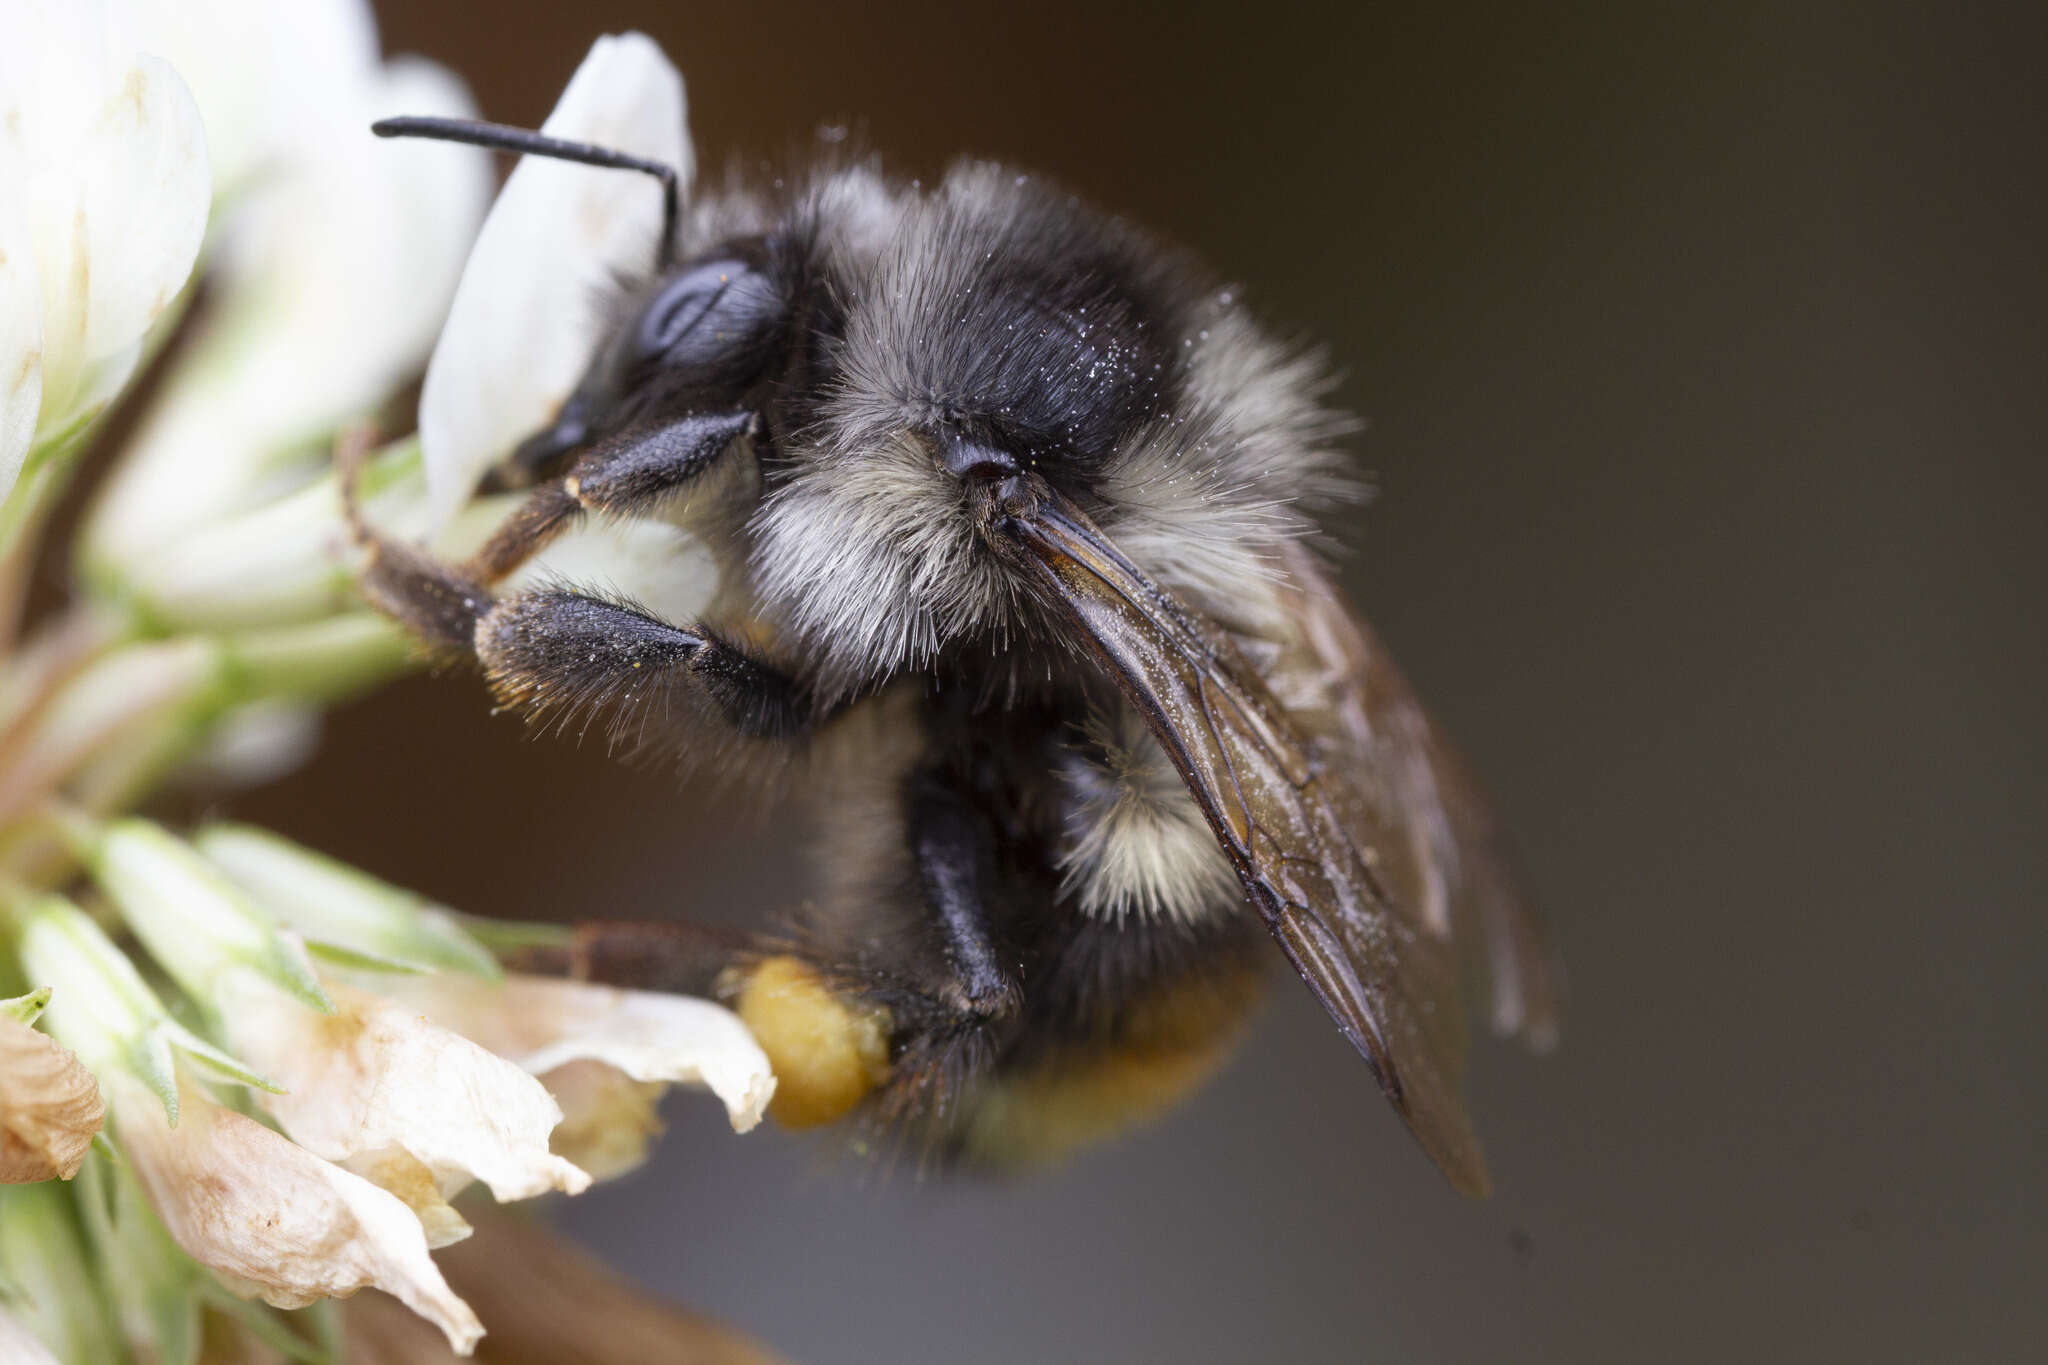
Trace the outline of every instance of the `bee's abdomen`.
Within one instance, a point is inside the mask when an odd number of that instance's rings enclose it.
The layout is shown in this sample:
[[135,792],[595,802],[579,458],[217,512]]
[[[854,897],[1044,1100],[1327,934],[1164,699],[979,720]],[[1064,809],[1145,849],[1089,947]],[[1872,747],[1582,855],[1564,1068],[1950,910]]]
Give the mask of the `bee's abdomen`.
[[1055,1034],[1023,1042],[1012,1058],[999,1062],[964,1105],[954,1149],[969,1163],[1009,1167],[1047,1162],[1158,1116],[1183,1100],[1226,1060],[1243,1031],[1258,994],[1258,963],[1251,955],[1225,951],[1134,996],[1103,1016],[1093,1032]]

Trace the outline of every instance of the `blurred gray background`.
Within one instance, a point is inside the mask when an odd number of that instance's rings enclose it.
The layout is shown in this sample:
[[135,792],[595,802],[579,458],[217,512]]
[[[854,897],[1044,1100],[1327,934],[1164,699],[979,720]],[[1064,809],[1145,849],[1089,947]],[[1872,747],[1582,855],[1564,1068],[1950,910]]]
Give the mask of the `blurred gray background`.
[[[1276,974],[1271,1006],[1228,1074],[1172,1119],[1044,1178],[1012,1185],[867,1178],[774,1131],[736,1140],[703,1098],[673,1097],[674,1128],[650,1168],[559,1209],[559,1222],[651,1288],[739,1323],[798,1361],[2004,1361],[2048,1358],[2044,1187],[2043,516],[2048,394],[2043,8],[1854,5],[1522,7],[959,7],[444,0],[384,7],[387,47],[422,51],[465,71],[490,116],[536,124],[596,33],[644,27],[685,69],[700,156],[757,165],[850,118],[903,173],[930,173],[960,151],[997,155],[1054,175],[1205,253],[1280,330],[1321,338],[1347,371],[1343,400],[1372,424],[1355,446],[1383,493],[1344,533],[1352,590],[1500,797],[1570,962],[1575,997],[1562,1051],[1544,1061],[1486,1048],[1473,1087],[1500,1194],[1469,1204],[1437,1178],[1303,990]],[[741,915],[795,894],[790,827],[733,828],[672,782],[491,718],[472,678],[411,681],[338,716],[319,760],[237,809],[466,908],[507,916]]]

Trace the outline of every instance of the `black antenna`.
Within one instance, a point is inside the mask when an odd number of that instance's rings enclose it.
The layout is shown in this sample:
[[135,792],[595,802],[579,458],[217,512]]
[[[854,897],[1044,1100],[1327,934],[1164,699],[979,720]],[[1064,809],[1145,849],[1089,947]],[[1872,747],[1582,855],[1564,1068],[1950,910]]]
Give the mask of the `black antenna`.
[[601,146],[550,137],[530,130],[478,120],[400,115],[372,123],[371,132],[380,137],[414,137],[455,142],[579,163],[604,168],[633,170],[654,176],[663,188],[663,227],[657,255],[657,270],[664,270],[671,264],[679,212],[678,174],[675,167]]

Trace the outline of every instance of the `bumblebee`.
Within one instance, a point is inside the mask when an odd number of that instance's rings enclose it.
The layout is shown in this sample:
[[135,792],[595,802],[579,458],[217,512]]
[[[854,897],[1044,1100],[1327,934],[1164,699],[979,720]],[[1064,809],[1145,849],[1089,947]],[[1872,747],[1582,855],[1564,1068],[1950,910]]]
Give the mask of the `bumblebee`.
[[[891,180],[872,162],[845,159],[764,189],[735,184],[678,212],[675,172],[618,153],[493,125],[393,119],[378,132],[449,138],[655,174],[667,191],[657,267],[618,288],[605,338],[552,425],[523,442],[490,478],[526,498],[473,557],[451,564],[361,526],[364,595],[436,652],[475,662],[498,701],[539,721],[600,714],[634,744],[746,783],[793,782],[820,807],[820,878],[804,910],[737,941],[686,928],[589,927],[574,958],[586,976],[719,993],[753,1028],[781,1078],[773,1114],[798,1127],[849,1119],[941,1155],[1008,1164],[1062,1151],[1168,1107],[1213,1071],[1246,1020],[1271,943],[1308,985],[1454,1187],[1480,1194],[1488,1179],[1461,1093],[1471,996],[1497,1031],[1543,1047],[1558,1027],[1558,976],[1480,794],[1378,640],[1339,595],[1316,551],[1319,516],[1354,494],[1321,367],[1258,329],[1237,298],[1190,259],[1038,178],[967,161],[928,186]],[[586,517],[670,519],[711,550],[720,579],[702,619],[671,621],[628,599],[560,584],[508,592],[501,585],[557,534]]]

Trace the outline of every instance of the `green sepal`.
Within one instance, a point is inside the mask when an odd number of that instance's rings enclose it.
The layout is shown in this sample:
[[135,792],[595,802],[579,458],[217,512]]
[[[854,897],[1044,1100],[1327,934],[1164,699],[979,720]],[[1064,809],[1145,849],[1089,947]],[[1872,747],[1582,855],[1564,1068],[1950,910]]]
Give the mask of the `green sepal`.
[[291,1330],[280,1313],[259,1302],[238,1297],[215,1281],[207,1280],[200,1285],[199,1293],[205,1307],[230,1317],[261,1344],[290,1360],[306,1362],[310,1365],[330,1365],[337,1357],[328,1342],[310,1340]]
[[35,978],[54,983],[45,1022],[49,1032],[73,1051],[96,1074],[118,1065],[141,1079],[164,1104],[167,1116],[174,1125],[179,1117],[175,1050],[222,1077],[278,1094],[282,1088],[173,1018],[134,965],[97,924],[70,902],[54,896],[41,899],[22,918],[20,953]]
[[82,1220],[103,1268],[101,1277],[125,1321],[146,1324],[152,1359],[167,1365],[196,1365],[204,1341],[199,1299],[211,1277],[178,1246],[148,1203],[132,1170],[122,1163],[89,1160],[76,1181]]
[[417,976],[430,974],[434,968],[417,963],[405,961],[385,955],[362,951],[339,944],[317,939],[307,939],[308,953],[318,960],[341,968],[380,973]]
[[0,1001],[0,1017],[10,1018],[24,1025],[32,1026],[40,1016],[51,998],[51,988],[46,986],[22,996]]
[[376,970],[459,970],[491,980],[502,979],[502,970],[494,955],[466,929],[461,918],[416,894],[388,884],[352,866],[255,827],[224,823],[197,832],[193,844],[234,882],[308,940],[309,947],[339,961],[345,954]]

